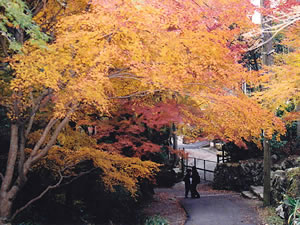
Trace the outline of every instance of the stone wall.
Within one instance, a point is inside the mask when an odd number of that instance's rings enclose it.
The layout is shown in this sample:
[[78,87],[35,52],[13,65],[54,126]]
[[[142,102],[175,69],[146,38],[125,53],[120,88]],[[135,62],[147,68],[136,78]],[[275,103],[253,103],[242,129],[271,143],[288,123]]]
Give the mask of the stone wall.
[[271,186],[272,188],[271,193],[272,199],[274,204],[281,203],[279,202],[283,200],[283,194],[286,194],[292,197],[300,197],[300,157],[298,156],[292,156],[273,166],[273,170],[275,170],[275,171],[271,173]]
[[285,194],[291,197],[300,197],[300,167],[293,167],[295,168],[291,168],[284,170],[278,170],[273,173],[272,174],[271,181],[272,191],[271,189],[272,202],[273,204],[277,204],[281,202],[284,198],[283,194]]
[[[254,185],[256,186],[263,185],[263,164],[262,160],[257,160],[254,159],[250,160],[241,161],[238,163],[228,163],[218,164],[215,170],[213,185],[214,189],[222,189],[240,191],[249,190],[250,185]],[[300,195],[300,156],[291,156],[278,163],[274,163],[272,167],[271,178],[271,185],[272,189],[271,193],[273,201],[273,203],[279,203],[283,198],[283,194],[286,193],[290,195],[295,197]]]
[[254,159],[250,160],[241,161],[238,163],[226,163],[218,164],[215,170],[213,185],[214,189],[221,189],[239,191],[245,190],[249,190],[250,185],[262,185],[263,181],[263,162],[260,160],[255,160]]

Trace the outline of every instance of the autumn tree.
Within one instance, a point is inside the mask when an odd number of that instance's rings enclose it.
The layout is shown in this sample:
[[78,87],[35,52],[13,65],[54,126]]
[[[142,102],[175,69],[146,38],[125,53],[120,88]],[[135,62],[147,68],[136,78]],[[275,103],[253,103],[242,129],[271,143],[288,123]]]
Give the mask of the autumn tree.
[[[180,106],[174,101],[160,101],[151,103],[150,96],[148,96],[147,103],[142,103],[147,99],[132,100],[118,101],[118,106],[109,116],[97,119],[91,116],[88,120],[79,121],[79,124],[91,124],[94,128],[94,132],[93,137],[98,138],[98,147],[110,152],[117,152],[123,155],[140,157],[144,159],[151,159],[156,153],[175,154],[171,144],[172,132],[170,128],[173,123],[179,123],[181,119]],[[153,100],[156,97],[152,96]]]
[[[214,0],[203,2],[190,0],[182,2],[169,0],[163,1],[150,0],[144,1],[96,1],[87,1],[84,10],[62,14],[53,28],[53,40],[44,50],[27,43],[22,50],[23,54],[18,54],[8,60],[14,72],[10,80],[1,80],[1,104],[7,108],[11,126],[11,140],[6,169],[2,177],[0,193],[0,216],[3,223],[10,219],[13,202],[19,190],[24,186],[31,168],[45,157],[58,145],[57,139],[70,120],[76,121],[81,113],[95,113],[100,116],[108,113],[114,106],[113,100],[117,99],[145,97],[150,94],[161,93],[178,96],[178,100],[188,103],[185,113],[187,118],[184,122],[211,137],[219,136],[221,139],[233,141],[242,146],[244,140],[253,140],[259,143],[261,129],[265,129],[267,137],[271,137],[274,131],[284,132],[283,124],[268,111],[261,109],[259,105],[242,94],[241,83],[256,80],[257,74],[248,72],[238,62],[244,47],[239,40],[240,34],[248,31],[253,26],[248,16],[252,12],[253,8],[249,1],[233,0],[228,1]],[[129,166],[120,155],[111,155],[88,146],[75,153],[81,157],[93,158],[96,165],[105,169],[110,162],[118,161],[125,168]],[[39,129],[40,134],[28,151],[30,134]],[[46,6],[45,16],[36,16],[42,20],[52,13]],[[142,176],[147,177],[152,170],[145,171],[141,170]],[[131,159],[137,163],[140,169],[146,163]],[[80,4],[85,1],[73,1]],[[67,154],[67,158],[76,160]],[[56,9],[58,5],[49,8]]]

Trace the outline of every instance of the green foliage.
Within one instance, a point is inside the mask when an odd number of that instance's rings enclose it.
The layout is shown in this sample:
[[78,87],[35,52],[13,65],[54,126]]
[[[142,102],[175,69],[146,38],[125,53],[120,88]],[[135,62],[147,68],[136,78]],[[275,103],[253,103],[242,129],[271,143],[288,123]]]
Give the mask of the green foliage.
[[300,198],[294,198],[287,196],[286,197],[285,201],[284,199],[284,204],[290,207],[290,212],[288,220],[288,225],[300,225]]
[[169,225],[169,222],[165,219],[163,217],[159,216],[155,215],[157,216],[154,216],[147,218],[144,225]]
[[21,0],[9,0],[11,1],[4,0],[0,0],[0,7],[1,11],[0,16],[0,34],[8,40],[9,44],[9,48],[14,51],[20,52],[23,43],[18,42],[15,36],[15,32],[20,29],[25,31],[25,33],[31,37],[30,42],[35,45],[42,47],[46,47],[45,43],[49,40],[49,36],[40,31],[40,29],[38,25],[34,23],[31,12],[25,2]]
[[278,141],[277,138],[277,134],[273,134],[272,139],[270,141],[270,145],[272,149],[276,148],[277,149],[284,147],[286,145],[287,141],[282,140]]
[[300,168],[298,167],[299,168],[295,168],[292,170],[288,171],[288,175],[289,185],[290,183],[289,188],[286,193],[287,193],[289,197],[300,197],[299,188],[300,190],[300,172]]
[[271,148],[277,151],[280,149],[284,151],[285,153],[289,155],[293,154],[297,154],[297,149],[299,149],[300,144],[299,139],[299,137],[297,137],[297,122],[292,122],[288,124],[286,124],[286,131],[285,135],[280,135],[280,139],[278,141],[278,135],[279,134],[275,133],[272,135],[272,139],[270,139],[270,142]]

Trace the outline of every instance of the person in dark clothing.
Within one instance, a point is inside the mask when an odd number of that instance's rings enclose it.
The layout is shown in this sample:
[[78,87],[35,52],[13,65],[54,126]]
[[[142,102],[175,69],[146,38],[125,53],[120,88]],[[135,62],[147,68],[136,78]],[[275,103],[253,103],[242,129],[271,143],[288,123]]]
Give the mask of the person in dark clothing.
[[191,194],[192,198],[200,198],[200,196],[198,192],[197,191],[197,186],[200,182],[200,177],[195,166],[193,166],[192,169],[192,181],[190,189],[191,187]]
[[191,170],[189,169],[186,170],[186,175],[185,175],[183,180],[185,183],[185,198],[187,198],[189,193],[190,191],[192,196],[191,188],[192,178],[191,174]]

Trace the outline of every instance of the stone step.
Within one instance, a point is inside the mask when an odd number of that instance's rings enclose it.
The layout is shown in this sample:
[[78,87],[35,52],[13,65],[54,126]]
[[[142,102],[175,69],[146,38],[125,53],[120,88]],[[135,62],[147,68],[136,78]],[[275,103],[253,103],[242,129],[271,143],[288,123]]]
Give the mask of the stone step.
[[250,187],[250,191],[260,199],[263,200],[263,186],[257,186],[251,185]]
[[257,199],[257,198],[252,192],[248,191],[244,191],[242,193],[241,191],[241,195],[245,198],[252,199]]

